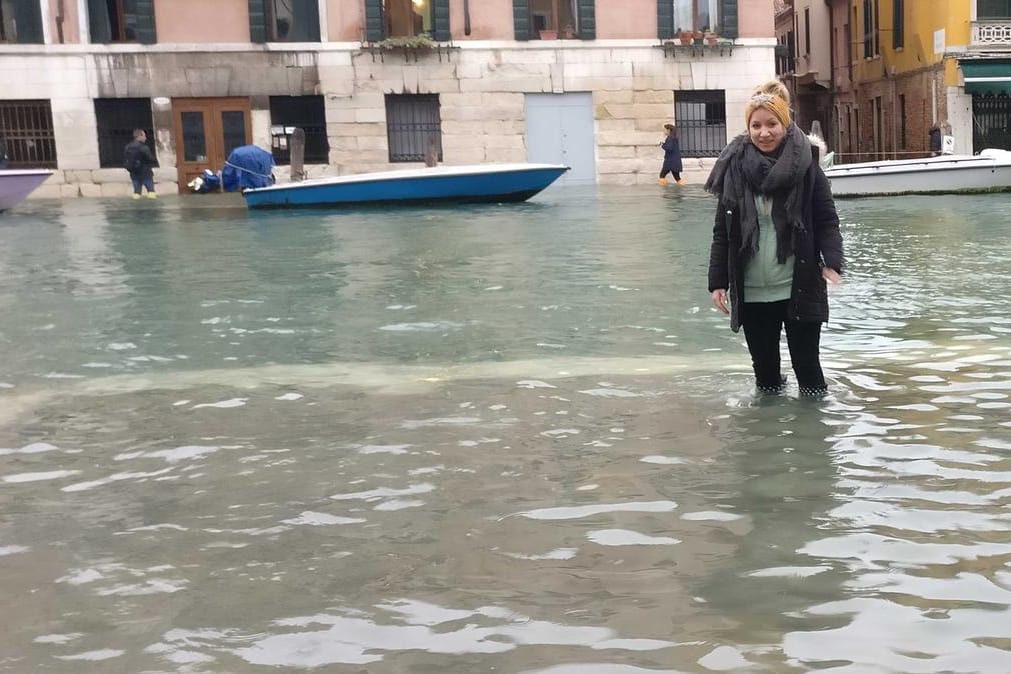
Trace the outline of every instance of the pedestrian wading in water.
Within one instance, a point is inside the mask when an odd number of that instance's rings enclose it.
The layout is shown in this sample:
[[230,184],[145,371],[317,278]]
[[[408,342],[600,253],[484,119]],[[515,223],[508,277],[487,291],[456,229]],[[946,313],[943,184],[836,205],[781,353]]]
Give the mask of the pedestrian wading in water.
[[663,185],[667,184],[666,174],[671,173],[677,185],[683,185],[685,181],[681,178],[682,164],[679,139],[677,130],[672,124],[665,124],[664,128],[667,134],[666,138],[660,145],[664,151],[664,159],[659,176],[658,184]]
[[829,183],[817,161],[817,151],[799,127],[791,122],[789,93],[780,81],[774,80],[758,86],[743,110],[748,131],[734,138],[721,153],[704,187],[719,197],[711,245],[708,284],[713,303],[722,312],[730,315],[731,329],[736,332],[743,327],[760,393],[780,393],[785,383],[780,367],[780,336],[784,326],[793,369],[802,395],[822,395],[827,389],[819,357],[821,326],[829,317],[827,283],[840,283],[844,264],[842,240]]
[[133,140],[127,144],[124,150],[124,167],[129,173],[133,187],[133,198],[138,200],[141,196],[142,188],[146,189],[148,198],[155,199],[156,195],[154,185],[153,167],[155,163],[154,157],[146,142],[147,138],[145,130],[138,129],[133,131]]

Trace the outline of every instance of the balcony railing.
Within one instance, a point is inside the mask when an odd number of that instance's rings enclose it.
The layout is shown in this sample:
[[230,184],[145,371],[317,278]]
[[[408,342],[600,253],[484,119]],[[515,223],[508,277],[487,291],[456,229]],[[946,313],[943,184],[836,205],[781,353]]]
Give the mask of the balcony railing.
[[972,22],[972,34],[971,47],[995,47],[1011,49],[1011,18],[1005,19],[980,20]]

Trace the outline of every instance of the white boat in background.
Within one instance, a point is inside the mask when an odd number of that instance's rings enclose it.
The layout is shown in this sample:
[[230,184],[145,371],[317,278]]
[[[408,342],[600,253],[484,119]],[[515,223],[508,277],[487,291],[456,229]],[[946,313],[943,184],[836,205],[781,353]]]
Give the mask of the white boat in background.
[[983,192],[1011,191],[1011,151],[996,149],[985,149],[978,155],[942,155],[934,157],[904,160],[893,160],[848,164],[837,164],[825,170],[825,175],[830,179],[833,196],[868,196],[912,194],[976,193]]

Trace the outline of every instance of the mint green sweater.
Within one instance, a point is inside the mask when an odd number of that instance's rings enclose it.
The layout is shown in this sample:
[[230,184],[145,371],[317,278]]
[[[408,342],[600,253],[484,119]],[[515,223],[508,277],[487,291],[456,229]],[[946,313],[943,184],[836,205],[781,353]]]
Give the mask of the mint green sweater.
[[744,302],[774,302],[789,299],[791,295],[794,264],[794,258],[792,254],[781,264],[777,262],[776,252],[777,244],[776,229],[771,217],[772,199],[757,195],[755,199],[758,216],[759,230],[758,249],[748,263],[745,270],[744,289]]

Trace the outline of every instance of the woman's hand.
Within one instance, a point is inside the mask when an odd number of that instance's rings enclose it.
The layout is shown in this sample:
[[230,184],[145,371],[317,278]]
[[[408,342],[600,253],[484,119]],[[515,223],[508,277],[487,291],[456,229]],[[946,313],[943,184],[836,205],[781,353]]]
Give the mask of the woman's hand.
[[714,304],[723,314],[730,314],[727,303],[728,295],[726,289],[717,289],[711,292],[711,297]]
[[835,270],[829,267],[822,267],[822,275],[824,279],[828,282],[832,284],[838,285],[842,283],[842,278],[840,274]]

